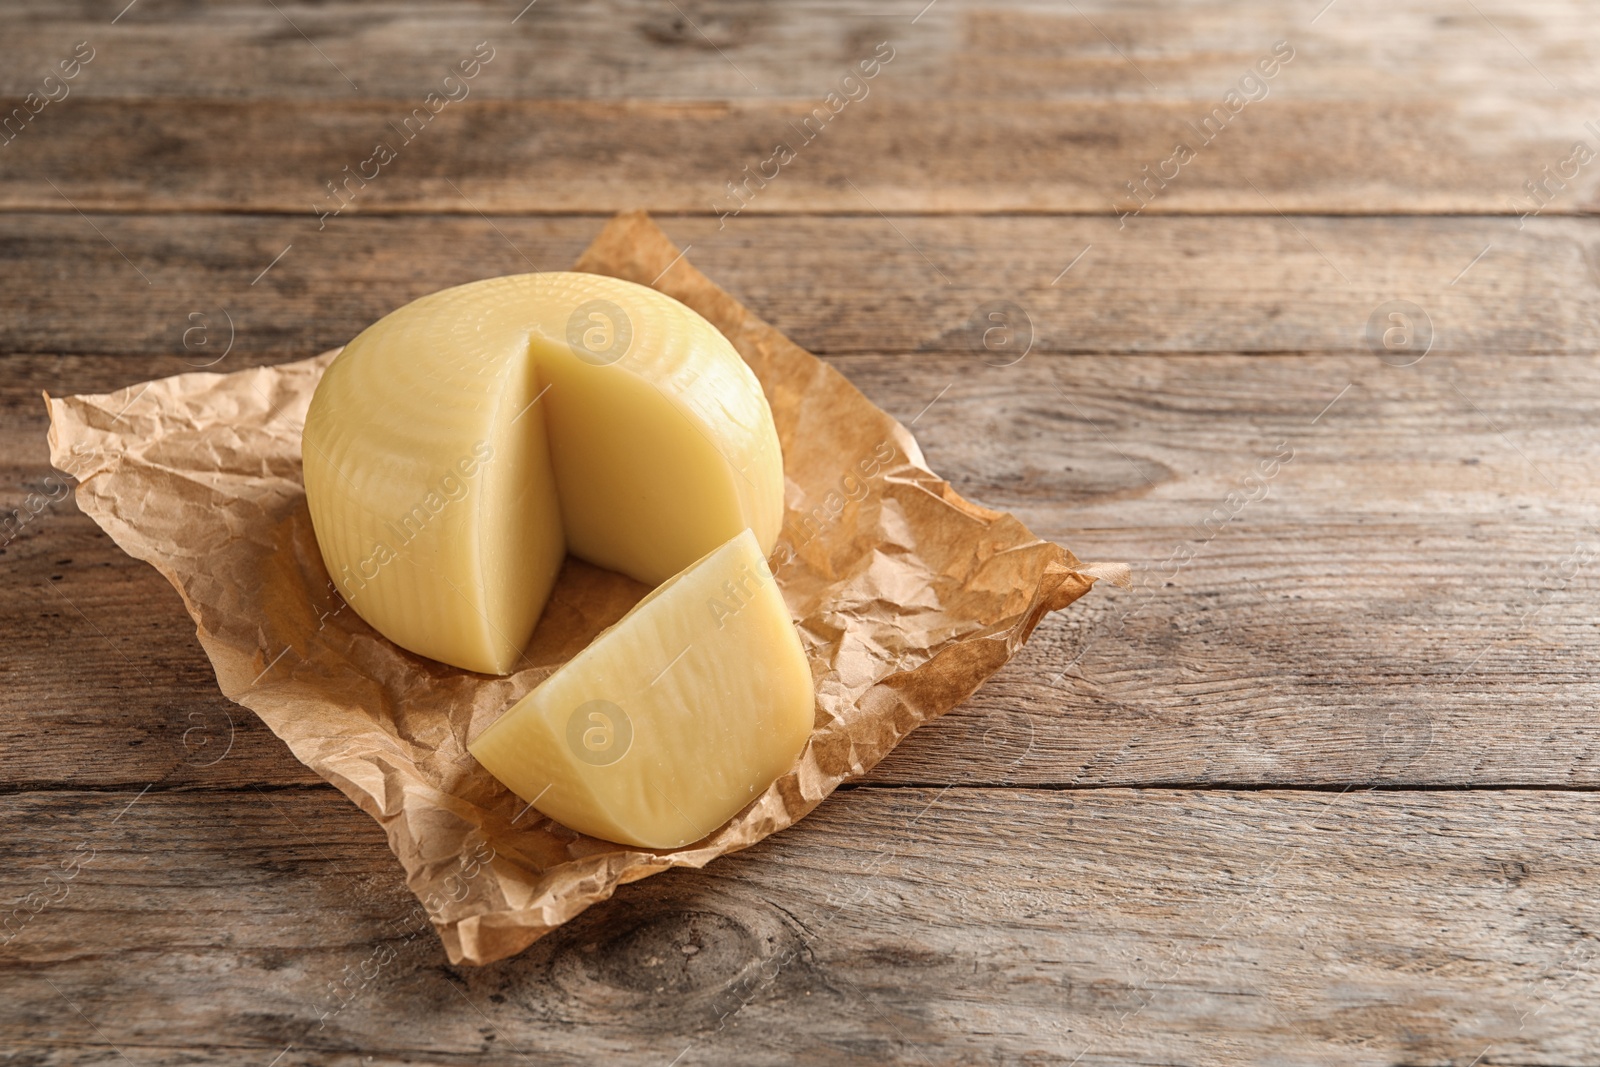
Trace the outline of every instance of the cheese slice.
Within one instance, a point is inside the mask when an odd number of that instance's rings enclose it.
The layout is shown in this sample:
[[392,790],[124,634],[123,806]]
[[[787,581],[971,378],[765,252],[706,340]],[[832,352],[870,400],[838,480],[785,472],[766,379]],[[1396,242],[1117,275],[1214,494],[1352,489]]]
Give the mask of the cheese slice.
[[541,812],[575,830],[612,841],[650,848],[675,848],[706,838],[792,766],[814,724],[814,693],[810,669],[789,614],[754,535],[747,529],[648,595],[626,615],[497,720],[469,745],[469,750],[492,775]]
[[782,458],[769,407],[754,375],[721,333],[688,307],[647,287],[594,274],[548,273],[494,278],[433,293],[395,311],[359,334],[329,366],[310,404],[303,436],[304,479],[310,513],[324,563],[348,603],[375,629],[404,648],[458,667],[490,673],[511,672],[537,623],[566,551],[655,586],[747,527],[765,552],[772,549],[782,520]]

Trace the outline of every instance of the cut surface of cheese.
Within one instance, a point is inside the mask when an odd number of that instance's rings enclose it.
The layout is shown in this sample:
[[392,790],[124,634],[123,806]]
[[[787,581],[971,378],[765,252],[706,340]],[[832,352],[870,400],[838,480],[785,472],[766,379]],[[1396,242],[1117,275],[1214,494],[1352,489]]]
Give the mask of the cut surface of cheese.
[[651,593],[472,741],[468,749],[492,775],[540,812],[581,833],[625,844],[658,849],[677,848],[709,836],[792,766],[814,724],[814,689],[809,665],[789,614],[754,535],[747,529]]
[[317,542],[328,571],[349,604],[378,631],[404,648],[459,667],[493,674],[512,671],[539,618],[566,552],[656,586],[746,527],[769,552],[781,525],[783,476],[777,432],[759,382],[726,338],[690,308],[647,287],[594,274],[547,273],[494,278],[437,292],[406,305],[360,333],[329,366],[310,404],[303,435],[304,481]]

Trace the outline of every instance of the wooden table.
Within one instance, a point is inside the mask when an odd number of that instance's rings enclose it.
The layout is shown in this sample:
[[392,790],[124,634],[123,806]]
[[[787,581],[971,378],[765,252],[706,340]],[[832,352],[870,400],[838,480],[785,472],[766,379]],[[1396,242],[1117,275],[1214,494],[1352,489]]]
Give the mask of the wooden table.
[[[1597,586],[1600,363],[1600,29],[1592,4],[1493,0],[1174,0],[794,2],[165,2],[17,0],[0,17],[0,81],[11,117],[0,148],[0,506],[14,510],[0,552],[2,886],[12,917],[0,955],[0,1044],[14,1064],[768,1063],[1093,1064],[1600,1064],[1600,750]],[[1099,590],[1041,626],[1024,653],[970,701],[790,831],[708,868],[633,884],[515,959],[485,968],[450,967],[427,931],[395,932],[411,901],[378,828],[220,693],[175,593],[77,512],[47,464],[40,393],[99,391],[200,367],[226,371],[313,355],[423,292],[491,274],[566,267],[614,210],[648,207],[697,266],[911,424],[935,471],[1086,558],[1134,563],[1134,590]],[[384,944],[395,956],[334,1016],[329,991]],[[444,81],[484,41],[475,77]]]

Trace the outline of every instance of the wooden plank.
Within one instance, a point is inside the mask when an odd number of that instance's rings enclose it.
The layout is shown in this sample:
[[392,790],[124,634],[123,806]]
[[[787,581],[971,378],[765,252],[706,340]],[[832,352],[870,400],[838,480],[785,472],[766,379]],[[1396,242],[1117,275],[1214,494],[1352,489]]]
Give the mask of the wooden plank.
[[[1317,352],[1369,354],[1368,325],[1390,301],[1409,300],[1426,310],[1434,352],[1594,353],[1600,343],[1600,222],[1590,219],[1419,218],[1146,218],[1120,231],[1114,219],[910,217],[893,222],[872,215],[840,218],[741,218],[720,229],[714,219],[672,218],[664,223],[692,262],[806,347],[823,354],[980,350],[992,304],[1009,301],[1023,308],[1034,353],[1149,352]],[[0,317],[0,352],[172,355],[171,372],[204,367],[229,352],[217,370],[308,355],[341,344],[391,309],[435,289],[492,275],[568,266],[600,227],[596,218],[339,218],[321,232],[311,222],[267,216],[103,216],[92,221],[68,215],[0,215],[0,287],[29,314]],[[984,351],[991,363],[1012,357]]]
[[376,828],[329,789],[227,794],[172,792],[64,793],[5,797],[7,863],[0,867],[0,899],[57,898],[19,927],[0,962],[7,999],[0,1040],[34,1064],[183,1063],[221,1058],[302,1063],[451,1063],[517,1056],[539,1062],[804,1064],[888,1062],[1457,1064],[1589,1063],[1600,1038],[1600,989],[1592,937],[1600,907],[1586,887],[1600,798],[1572,793],[1051,792],[859,788],[835,797],[799,826],[699,872],[674,872],[628,887],[513,960],[481,969],[450,968],[418,920]]
[[[1523,213],[1524,184],[1565,163],[1571,179],[1548,189],[1545,215],[1592,211],[1600,199],[1600,166],[1569,162],[1575,141],[1600,142],[1583,124],[1594,119],[1595,104],[1562,97],[1494,102],[1270,99],[1236,117],[1208,143],[1192,130],[1220,101],[1025,100],[1006,103],[1002,126],[989,99],[957,97],[931,105],[916,92],[886,83],[853,112],[841,110],[809,143],[801,126],[815,102],[466,101],[448,106],[414,135],[401,128],[410,102],[70,98],[9,145],[0,161],[0,210],[278,212],[313,221],[326,211],[397,213],[605,213],[641,207],[659,213],[1093,213],[1209,213]],[[1164,166],[1171,179],[1135,198],[1127,185]],[[771,182],[742,183],[764,166]],[[1180,142],[1193,154],[1171,163]]]
[[[635,0],[532,8],[514,23],[500,4],[475,3],[440,11],[409,3],[260,7],[142,4],[110,25],[101,4],[49,5],[37,0],[0,46],[0,83],[20,101],[80,39],[97,50],[70,95],[28,119],[0,159],[0,206],[61,211],[64,196],[86,210],[248,210],[305,213],[386,139],[399,154],[348,210],[474,212],[730,211],[726,183],[759,171],[781,140],[798,155],[770,185],[759,181],[746,211],[1113,211],[1133,208],[1127,188],[1187,143],[1196,155],[1151,189],[1147,212],[1524,212],[1525,181],[1546,182],[1547,213],[1594,210],[1597,168],[1571,160],[1575,140],[1600,141],[1584,124],[1600,121],[1591,72],[1600,54],[1600,35],[1582,4],[1480,5],[1470,18],[1439,0],[1392,4],[1351,0],[1315,17],[1293,2],[1162,4],[1159,16],[1102,0],[1065,10],[1038,3],[897,2],[865,12],[837,3],[693,5],[694,15]],[[392,129],[482,40],[496,56],[414,143]],[[894,58],[845,105],[826,97],[886,40]],[[1281,39],[1290,58],[1271,80],[1247,82]],[[815,139],[795,129],[818,105],[838,110]],[[1196,131],[1218,106],[1226,130]]]
[[[952,718],[912,737],[873,777],[876,782],[1080,784],[1516,784],[1587,788],[1598,786],[1593,614],[1600,445],[1589,424],[1600,393],[1600,362],[1562,357],[1431,356],[1406,369],[1363,356],[1078,356],[991,367],[969,354],[833,357],[833,364],[916,431],[932,466],[968,497],[1015,512],[1034,529],[1090,558],[1133,562],[1140,585],[1128,593],[1104,589],[1044,623],[1021,655]],[[191,710],[221,730],[223,703],[175,596],[152,570],[125,557],[66,501],[46,507],[5,550],[0,618],[18,620],[7,629],[12,751],[0,782],[145,784],[190,756],[181,746]],[[107,357],[7,357],[11,383],[0,395],[8,456],[0,507],[16,508],[47,488],[40,387],[110,388],[182,365]],[[307,780],[252,718],[239,756],[179,779],[217,785]],[[22,744],[33,736],[58,736],[74,756]]]
[[1279,38],[1297,48],[1292,80],[1274,84],[1268,95],[1487,99],[1546,94],[1589,86],[1598,36],[1583,3],[1487,0],[1465,15],[1447,0],[1344,0],[1325,13],[1292,0],[1171,0],[1129,8],[1112,0],[1084,0],[1069,7],[1044,0],[887,0],[867,6],[828,0],[795,0],[778,6],[751,0],[686,3],[675,12],[649,0],[600,0],[580,5],[520,5],[497,0],[458,0],[447,7],[413,0],[358,0],[270,5],[142,0],[130,10],[98,0],[18,0],[7,7],[12,24],[0,45],[0,94],[15,98],[37,89],[51,56],[80,40],[94,41],[98,54],[71,92],[85,96],[308,99],[417,98],[479,41],[491,42],[497,55],[470,91],[484,98],[720,100],[751,98],[818,99],[882,39],[897,44],[891,74],[927,100],[978,95],[1007,100],[1076,97],[1218,98]]

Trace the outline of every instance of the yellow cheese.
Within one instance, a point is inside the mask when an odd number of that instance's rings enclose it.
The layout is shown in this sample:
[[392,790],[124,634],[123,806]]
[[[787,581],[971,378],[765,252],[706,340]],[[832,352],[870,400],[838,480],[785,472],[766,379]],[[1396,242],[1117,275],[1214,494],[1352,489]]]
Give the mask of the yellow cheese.
[[480,764],[537,810],[578,831],[617,842],[652,848],[675,848],[707,837],[792,766],[813,725],[814,701],[811,673],[797,634],[754,535],[748,529],[657,589],[468,745]]
[[384,317],[353,340],[328,368],[309,407],[303,438],[304,477],[310,513],[324,562],[348,603],[379,632],[407,649],[462,668],[493,673],[513,670],[538,620],[566,551],[654,586],[748,527],[764,551],[771,551],[781,524],[783,477],[777,433],[758,381],[726,339],[693,310],[647,287],[596,275],[549,272],[489,279],[428,295]]

